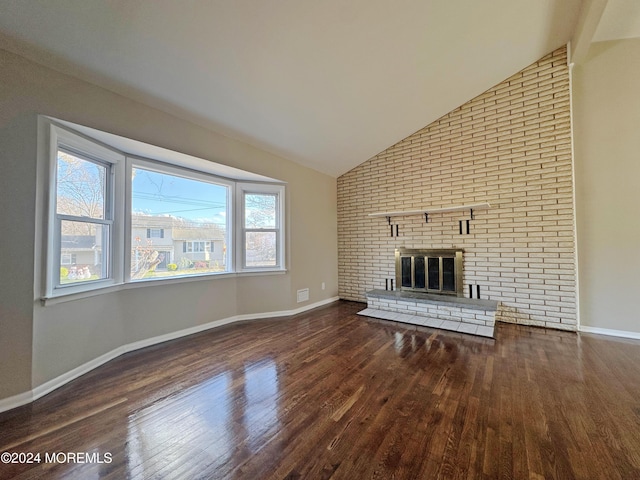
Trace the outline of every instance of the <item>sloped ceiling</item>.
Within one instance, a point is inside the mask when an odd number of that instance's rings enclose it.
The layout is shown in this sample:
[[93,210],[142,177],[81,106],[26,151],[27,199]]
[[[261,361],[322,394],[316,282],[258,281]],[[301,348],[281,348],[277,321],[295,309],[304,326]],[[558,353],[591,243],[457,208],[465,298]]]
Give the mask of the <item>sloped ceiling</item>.
[[606,5],[593,39],[593,42],[635,38],[640,37],[640,1],[636,0],[609,0]]
[[580,11],[581,0],[208,0],[0,0],[0,46],[35,60],[333,176],[337,177],[569,41]]

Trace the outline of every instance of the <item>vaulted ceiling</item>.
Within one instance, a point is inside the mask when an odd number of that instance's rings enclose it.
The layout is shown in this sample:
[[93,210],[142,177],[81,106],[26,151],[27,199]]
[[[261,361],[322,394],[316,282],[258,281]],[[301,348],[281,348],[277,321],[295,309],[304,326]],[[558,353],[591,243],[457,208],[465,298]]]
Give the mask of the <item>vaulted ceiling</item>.
[[273,0],[135,0],[0,0],[0,46],[29,58],[333,176],[340,175],[571,40],[581,12],[582,0]]

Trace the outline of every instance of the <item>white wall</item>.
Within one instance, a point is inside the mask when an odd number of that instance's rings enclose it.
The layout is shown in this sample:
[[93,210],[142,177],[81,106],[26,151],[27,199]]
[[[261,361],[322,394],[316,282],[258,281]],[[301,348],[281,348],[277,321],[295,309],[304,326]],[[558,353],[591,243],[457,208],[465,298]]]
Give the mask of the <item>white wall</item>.
[[[254,314],[295,309],[305,304],[296,304],[296,289],[310,287],[310,304],[337,296],[336,180],[332,178],[95,86],[41,66],[0,49],[0,223],[3,227],[0,243],[3,252],[12,252],[3,258],[0,280],[0,400],[28,391],[122,345],[241,314]],[[227,277],[195,282],[138,288],[43,307],[40,303],[42,281],[41,258],[43,247],[43,198],[36,198],[37,170],[37,114],[47,115],[286,181],[289,225],[288,246],[288,273],[280,275],[249,277]],[[327,289],[319,288],[324,281]]]
[[640,333],[640,315],[637,300],[640,287],[640,39],[596,43],[592,45],[584,62],[573,69],[574,130],[579,271],[580,313],[582,326]]

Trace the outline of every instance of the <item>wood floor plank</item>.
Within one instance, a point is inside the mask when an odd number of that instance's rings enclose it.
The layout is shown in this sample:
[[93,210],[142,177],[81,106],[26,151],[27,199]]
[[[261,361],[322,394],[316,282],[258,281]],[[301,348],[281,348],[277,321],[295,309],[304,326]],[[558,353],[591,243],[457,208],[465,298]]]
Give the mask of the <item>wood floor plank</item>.
[[640,341],[498,324],[495,340],[359,317],[361,303],[339,302],[295,316],[230,325],[123,355],[27,406],[0,414],[0,452],[109,454],[111,462],[0,463],[0,479],[100,478],[105,479],[380,479],[623,479],[640,478]]

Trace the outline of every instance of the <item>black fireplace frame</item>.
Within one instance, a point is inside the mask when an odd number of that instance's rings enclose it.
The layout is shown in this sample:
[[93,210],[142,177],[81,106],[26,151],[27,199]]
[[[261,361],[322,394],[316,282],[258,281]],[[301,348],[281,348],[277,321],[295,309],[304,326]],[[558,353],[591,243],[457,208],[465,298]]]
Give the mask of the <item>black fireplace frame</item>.
[[[450,295],[464,297],[463,274],[463,249],[414,249],[400,248],[395,250],[396,289],[406,291],[445,295]],[[434,266],[438,264],[438,288],[431,288],[433,283],[428,277],[430,269],[434,273],[429,265]],[[453,259],[453,278],[444,278],[445,274],[444,263],[451,265],[449,259]],[[406,258],[410,259],[410,276],[409,278],[405,269],[405,273],[403,277],[403,264],[408,265]],[[416,276],[416,269],[421,273]],[[454,284],[450,289],[452,280]],[[410,278],[410,284],[406,281]]]

